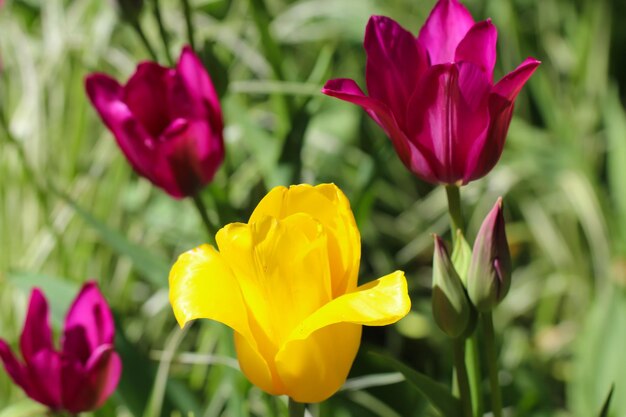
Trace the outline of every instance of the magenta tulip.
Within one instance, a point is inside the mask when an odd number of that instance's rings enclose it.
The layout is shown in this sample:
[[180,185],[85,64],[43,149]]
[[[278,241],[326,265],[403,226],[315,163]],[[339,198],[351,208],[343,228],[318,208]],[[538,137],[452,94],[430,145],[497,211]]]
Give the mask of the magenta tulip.
[[175,198],[181,198],[194,195],[211,180],[224,159],[223,122],[220,104],[209,75],[198,58],[188,46],[182,52],[175,68],[165,68],[153,62],[141,63],[126,84],[122,86],[114,79],[104,74],[91,74],[86,79],[86,90],[91,101],[104,122],[114,135],[121,149],[136,172]]
[[367,97],[352,79],[337,79],[328,81],[322,91],[326,94],[360,105],[375,122],[379,124],[390,138],[399,156],[408,169],[423,180],[433,183],[462,185],[485,176],[495,165],[501,156],[516,97],[521,89],[541,62],[529,57],[517,68],[494,85],[492,80],[496,56],[497,30],[490,20],[475,23],[468,11],[456,0],[439,0],[416,38],[389,17],[371,16],[366,29],[364,44],[367,55],[366,71]]
[[89,282],[84,285],[74,301],[66,316],[60,351],[54,348],[47,300],[39,288],[32,291],[26,319],[20,341],[20,346],[23,362],[18,360],[5,341],[0,339],[0,357],[7,372],[16,385],[20,386],[30,398],[48,407],[54,412],[78,413],[99,408],[115,390],[121,376],[121,361],[113,346],[115,330],[112,314],[105,300],[94,282]]

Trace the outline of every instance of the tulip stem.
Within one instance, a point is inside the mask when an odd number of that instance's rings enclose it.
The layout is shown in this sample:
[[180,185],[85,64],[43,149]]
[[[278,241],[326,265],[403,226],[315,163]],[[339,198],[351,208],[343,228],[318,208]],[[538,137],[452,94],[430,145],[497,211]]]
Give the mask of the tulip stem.
[[288,405],[289,417],[304,417],[305,415],[305,404],[294,401],[291,397],[289,400]]
[[213,227],[209,219],[207,210],[205,205],[201,197],[198,192],[198,194],[193,195],[193,201],[198,212],[201,218],[209,238],[212,240],[214,235]]
[[143,30],[138,20],[135,20],[130,23],[138,35],[153,61],[158,62],[158,57],[154,49],[150,43]]
[[[482,377],[480,367],[480,362],[477,337],[475,333],[466,340],[467,348],[465,351],[465,362],[469,381],[471,396],[471,402],[475,417],[482,417],[483,407],[483,401],[481,387]],[[460,187],[453,185],[445,185],[451,228],[452,241],[456,240],[457,234],[457,229],[464,233],[464,225],[460,194]]]
[[493,326],[492,313],[490,312],[480,314],[483,329],[485,344],[485,354],[487,359],[487,363],[490,385],[491,395],[492,413],[494,417],[502,417],[502,403],[499,380],[498,379],[498,369],[494,327]]
[[453,185],[447,185],[445,186],[447,197],[448,204],[448,208],[452,229],[451,234],[454,241],[456,237],[457,230],[464,232],[464,224],[462,215],[460,195],[460,187]]
[[483,417],[483,397],[481,389],[482,373],[481,374],[478,342],[478,338],[475,331],[466,341],[465,356],[465,360],[469,377],[473,411],[473,415],[476,417]]
[[160,36],[163,44],[165,55],[169,65],[173,65],[173,61],[170,50],[169,40],[169,36],[166,29],[162,18],[160,0],[154,0],[154,15],[157,22],[158,27]]
[[464,417],[472,417],[472,411],[471,394],[465,360],[465,339],[455,339],[453,342],[453,353],[456,372],[456,379],[459,391]]
[[181,0],[183,11],[184,16],[186,24],[187,34],[189,44],[195,52],[194,29],[192,19],[192,10],[189,3],[189,0]]

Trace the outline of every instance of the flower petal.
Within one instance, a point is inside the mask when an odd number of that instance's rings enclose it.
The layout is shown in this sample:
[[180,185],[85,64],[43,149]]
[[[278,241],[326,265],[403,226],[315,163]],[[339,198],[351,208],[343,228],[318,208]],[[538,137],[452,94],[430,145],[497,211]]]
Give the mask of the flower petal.
[[272,395],[280,395],[285,394],[285,389],[278,375],[274,361],[272,356],[270,361],[261,354],[257,348],[253,347],[247,339],[239,333],[235,331],[234,338],[238,361],[242,372],[252,383],[264,391]]
[[495,93],[490,95],[489,102],[490,122],[489,129],[484,141],[476,141],[472,148],[468,153],[467,158],[468,162],[465,173],[463,183],[467,183],[474,180],[481,178],[491,171],[501,157],[505,143],[506,137],[513,113],[514,107],[514,103]]
[[151,172],[153,150],[152,152],[153,139],[137,120],[126,104],[122,101],[123,89],[114,79],[104,74],[92,74],[86,78],[85,84],[89,98],[103,121],[113,134],[122,151],[137,173],[149,179],[152,177]]
[[496,59],[497,30],[489,18],[488,20],[476,23],[469,31],[460,43],[456,50],[455,61],[460,62],[466,61],[471,62],[483,69],[488,75],[491,81]]
[[58,352],[51,350],[45,349],[37,352],[26,364],[27,375],[30,382],[30,389],[27,393],[31,398],[53,409],[60,409],[62,405],[61,363],[61,356]]
[[420,78],[428,68],[428,59],[425,51],[421,45],[416,42],[412,34],[403,28],[392,19],[382,16],[372,16],[367,25],[364,44],[367,54],[366,77],[369,96],[385,103],[394,115],[401,129],[405,124],[406,108]]
[[513,71],[502,78],[493,88],[493,92],[511,101],[514,101],[524,85],[540,64],[541,62],[533,58],[529,57]]
[[159,136],[168,125],[172,117],[171,114],[169,93],[173,90],[172,86],[174,79],[174,70],[163,67],[156,63],[152,62],[143,62],[138,65],[136,70],[123,88],[123,100],[134,116],[141,124],[146,131],[153,137]]
[[30,390],[30,384],[26,370],[23,364],[19,362],[12,350],[4,340],[0,339],[0,359],[3,363],[5,369],[15,384],[19,386],[28,394]]
[[62,372],[63,398],[63,408],[72,413],[78,413],[96,409],[103,405],[116,388],[121,375],[121,360],[112,345],[100,345],[93,353],[86,364],[82,364],[78,361],[64,358]]
[[[259,326],[255,317],[256,311],[248,308],[245,304],[239,283],[222,255],[211,246],[205,244],[181,255],[173,266],[169,276],[170,300],[176,319],[181,327],[191,320],[205,318],[221,322],[234,330],[239,362],[243,370],[250,380],[268,392],[272,392],[273,383],[267,357],[274,357],[267,352],[273,348],[272,344],[267,338],[263,338],[263,331]],[[254,325],[254,336],[252,329]]]
[[328,243],[328,255],[330,264],[332,281],[332,297],[335,298],[356,287],[360,260],[360,235],[348,200],[341,190],[334,184],[322,184],[314,187],[306,184],[293,185],[288,188],[282,187],[277,187],[271,190],[258,204],[251,216],[249,222],[253,223],[268,215],[280,220],[297,213],[306,213],[321,223],[327,233]]
[[415,94],[410,105],[410,112],[417,115],[410,127],[409,134],[413,141],[420,144],[431,157],[438,183],[454,184],[462,179],[468,162],[466,156],[472,146],[477,140],[484,141],[489,123],[489,115],[487,103],[491,86],[486,74],[477,66],[468,62],[457,64],[444,64],[431,67],[420,90],[420,94]]
[[49,311],[47,300],[41,291],[36,287],[31,293],[27,315],[24,325],[20,340],[20,346],[23,358],[27,363],[39,352],[43,350],[53,350],[52,336]]
[[[90,281],[84,284],[67,313],[65,321],[62,345],[63,352],[71,357],[78,357],[85,363],[88,358],[97,347],[104,344],[112,344],[115,336],[114,320],[110,309],[95,281]],[[86,342],[88,350],[85,352],[84,342]]]
[[381,326],[394,323],[406,315],[410,311],[411,302],[408,295],[406,279],[403,271],[398,271],[356,288],[354,292],[348,293],[333,300],[316,311],[293,330],[287,342],[283,347],[295,340],[305,340],[314,332],[325,327],[338,323],[349,323],[373,326]]
[[[185,46],[182,51],[176,67],[177,73],[184,87],[184,89],[190,97],[195,108],[193,113],[184,115],[188,117],[192,114],[197,118],[203,119],[208,118],[213,130],[221,133],[223,126],[222,112],[218,96],[215,90],[210,76],[201,61],[189,46]],[[179,104],[185,106],[184,102]]]
[[[409,170],[424,180],[435,183],[438,181],[433,167],[429,158],[424,154],[424,150],[421,145],[409,141],[406,134],[399,127],[393,115],[386,106],[380,101],[366,96],[354,81],[349,79],[335,79],[327,82],[322,90],[324,94],[344,100],[361,106],[375,122],[380,125],[391,140],[396,151],[401,160]],[[408,121],[416,117],[409,115]]]
[[203,186],[211,181],[215,173],[222,163],[224,156],[224,145],[221,131],[213,131],[211,127],[207,122],[200,120],[193,120],[175,119],[161,136],[155,163],[155,182],[169,194],[176,198],[180,198],[196,194]]
[[439,0],[431,12],[420,32],[418,38],[418,42],[422,44],[428,52],[431,65],[454,62],[456,50],[459,44],[474,24],[474,20],[468,10],[457,0]]
[[324,401],[338,390],[345,382],[359,347],[362,329],[361,325],[349,323],[338,323],[319,329],[304,340],[294,340],[278,353],[276,360],[277,369],[285,388],[284,394],[301,403],[314,403]]
[[169,277],[169,297],[176,319],[181,327],[192,320],[203,318],[219,321],[252,340],[247,310],[242,296],[240,287],[228,265],[224,261],[223,257],[211,246],[205,244],[182,254],[171,269]]
[[[273,357],[278,348],[299,323],[331,299],[330,267],[328,263],[326,234],[320,224],[309,215],[298,213],[281,220],[270,217],[261,218],[254,223],[246,224],[230,224],[219,231],[216,238],[222,256],[234,273],[239,284],[247,307],[273,346],[259,347],[267,360]],[[257,342],[261,341],[255,330]]]

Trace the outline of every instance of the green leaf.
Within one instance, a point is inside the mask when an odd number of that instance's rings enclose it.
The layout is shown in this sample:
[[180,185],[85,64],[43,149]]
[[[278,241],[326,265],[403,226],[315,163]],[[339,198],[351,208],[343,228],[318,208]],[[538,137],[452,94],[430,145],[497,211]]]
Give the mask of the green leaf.
[[470,246],[464,237],[461,230],[457,230],[457,233],[451,257],[452,262],[462,282],[466,287],[467,281],[467,276],[472,256],[472,251]]
[[435,408],[439,410],[444,417],[457,417],[463,414],[460,401],[452,395],[447,387],[435,381],[431,378],[421,373],[390,357],[377,353],[371,352],[372,355],[387,365],[395,369],[403,374],[407,381],[423,395],[424,395]]
[[601,411],[600,412],[599,417],[608,417],[608,414],[612,397],[614,392],[615,385],[613,383],[611,387],[611,388],[606,398]]
[[148,251],[142,247],[130,241],[120,233],[112,229],[103,222],[97,219],[84,209],[68,196],[64,194],[58,194],[93,230],[97,232],[101,239],[116,252],[120,255],[129,257],[136,269],[151,282],[158,287],[164,287],[168,285],[167,276],[168,278],[169,265],[160,257]]

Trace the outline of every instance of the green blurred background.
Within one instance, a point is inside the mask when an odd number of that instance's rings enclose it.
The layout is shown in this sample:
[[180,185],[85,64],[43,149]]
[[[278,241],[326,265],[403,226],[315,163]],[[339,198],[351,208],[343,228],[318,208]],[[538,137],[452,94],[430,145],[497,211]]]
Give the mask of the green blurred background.
[[[192,201],[175,201],[133,173],[110,135],[86,100],[82,80],[88,72],[105,71],[124,81],[148,55],[132,28],[120,20],[114,0],[7,0],[0,12],[0,105],[12,135],[0,128],[0,336],[16,346],[31,286],[41,286],[49,296],[57,333],[65,310],[84,279],[96,278],[114,309],[118,323],[118,347],[126,366],[118,391],[96,416],[249,416],[286,415],[285,401],[262,394],[238,373],[229,330],[215,323],[199,322],[183,333],[176,325],[167,298],[167,272],[178,254],[206,240]],[[521,93],[501,163],[485,178],[462,189],[470,240],[497,196],[504,196],[510,243],[515,265],[512,290],[494,316],[500,336],[503,392],[508,416],[594,416],[614,382],[615,390],[610,416],[626,416],[626,112],[626,3],[622,0],[465,0],[477,21],[491,16],[499,31],[496,79],[514,68],[529,54],[544,62]],[[410,315],[394,327],[365,329],[362,348],[345,388],[324,404],[311,408],[315,416],[432,416],[436,415],[399,375],[377,362],[369,352],[386,351],[444,383],[450,382],[450,346],[430,314],[431,233],[448,234],[445,193],[416,179],[402,166],[383,132],[359,108],[318,93],[327,78],[352,77],[363,86],[365,56],[361,45],[366,22],[371,14],[386,14],[417,34],[434,0],[231,0],[193,0],[197,43],[223,96],[227,158],[212,185],[202,193],[216,225],[245,220],[267,190],[277,184],[335,182],[349,197],[363,237],[361,283],[400,268],[406,271],[414,304]],[[0,370],[0,417],[34,416],[43,414]],[[185,22],[178,0],[161,0],[162,13],[175,58],[185,39]],[[153,12],[154,0],[147,0],[141,20],[150,41],[162,51]]]

